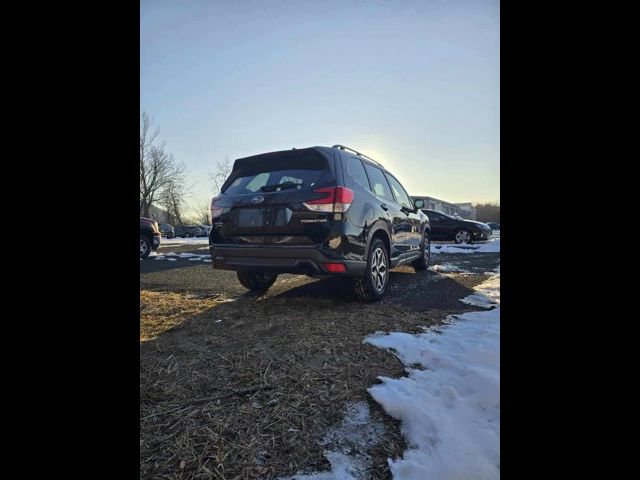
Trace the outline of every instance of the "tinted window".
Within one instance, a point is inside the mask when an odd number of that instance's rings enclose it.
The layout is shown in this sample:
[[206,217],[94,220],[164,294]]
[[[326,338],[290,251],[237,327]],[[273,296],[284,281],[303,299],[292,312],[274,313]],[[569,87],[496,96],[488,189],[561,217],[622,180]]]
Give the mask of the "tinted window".
[[395,201],[390,191],[390,188],[388,184],[382,171],[379,169],[368,164],[365,164],[366,173],[368,174],[370,185],[371,183],[371,190],[379,197],[386,199],[390,201]]
[[430,211],[425,211],[426,214],[430,221],[440,221],[444,219],[445,218],[442,214]]
[[365,169],[361,161],[354,157],[343,155],[342,157],[345,161],[345,165],[347,176],[347,186],[352,187],[356,184],[365,188],[370,189],[368,178],[366,174]]
[[223,186],[222,192],[229,194],[250,194],[258,192],[289,190],[312,190],[320,186],[327,186],[331,180],[326,158],[318,152],[307,150],[293,150],[295,151],[277,152],[236,160],[232,173]]
[[401,185],[393,176],[385,174],[395,196],[397,202],[402,206],[412,209],[414,208],[412,203],[408,196]]

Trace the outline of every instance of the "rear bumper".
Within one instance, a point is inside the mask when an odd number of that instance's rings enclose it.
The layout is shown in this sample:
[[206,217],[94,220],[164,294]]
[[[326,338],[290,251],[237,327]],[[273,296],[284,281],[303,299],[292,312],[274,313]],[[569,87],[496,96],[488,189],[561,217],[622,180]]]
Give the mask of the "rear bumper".
[[[366,261],[348,260],[326,256],[318,247],[283,247],[261,246],[236,246],[210,245],[210,249],[213,268],[221,270],[253,270],[277,273],[310,274],[319,275],[333,275],[351,277],[358,277],[363,276],[366,268]],[[323,265],[325,263],[342,263],[347,271],[338,273],[328,272]]]

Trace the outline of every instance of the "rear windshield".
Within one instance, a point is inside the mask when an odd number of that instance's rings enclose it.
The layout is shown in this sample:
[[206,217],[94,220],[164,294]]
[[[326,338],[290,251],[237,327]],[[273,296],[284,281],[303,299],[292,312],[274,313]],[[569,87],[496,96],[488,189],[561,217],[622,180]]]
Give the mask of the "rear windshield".
[[252,194],[258,192],[275,192],[289,190],[312,190],[319,187],[328,185],[332,181],[326,158],[320,153],[313,149],[282,151],[236,160],[232,173],[221,189],[224,194]]

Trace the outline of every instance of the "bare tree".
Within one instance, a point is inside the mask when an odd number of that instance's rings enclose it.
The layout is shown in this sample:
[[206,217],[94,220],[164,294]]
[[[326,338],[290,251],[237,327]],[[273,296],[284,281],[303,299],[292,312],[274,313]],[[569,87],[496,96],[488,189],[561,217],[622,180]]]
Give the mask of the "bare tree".
[[196,209],[198,224],[207,225],[211,225],[210,218],[210,203],[206,203],[198,206]]
[[170,181],[160,194],[158,202],[167,213],[169,223],[174,225],[183,223],[184,199],[188,191],[181,179],[175,179]]
[[497,203],[484,203],[482,204],[475,204],[476,212],[476,220],[483,222],[493,222],[500,223],[500,205]]
[[145,112],[143,112],[140,130],[140,215],[149,217],[149,208],[162,197],[166,197],[167,191],[173,189],[175,194],[186,193],[184,189],[177,189],[174,187],[184,184],[184,175],[186,167],[183,163],[177,162],[173,156],[165,150],[165,144],[158,141],[159,129],[153,127],[153,122]]
[[214,196],[219,194],[224,183],[229,176],[232,170],[232,166],[231,162],[228,157],[225,157],[224,161],[219,161],[216,166],[216,170],[212,173],[209,174],[212,184],[213,192]]

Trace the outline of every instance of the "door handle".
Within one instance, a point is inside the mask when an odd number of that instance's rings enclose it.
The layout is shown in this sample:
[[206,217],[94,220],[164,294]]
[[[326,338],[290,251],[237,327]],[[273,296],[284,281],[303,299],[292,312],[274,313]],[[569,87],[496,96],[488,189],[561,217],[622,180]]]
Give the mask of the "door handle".
[[381,204],[380,206],[384,211],[388,211],[389,209],[389,207],[384,204]]

